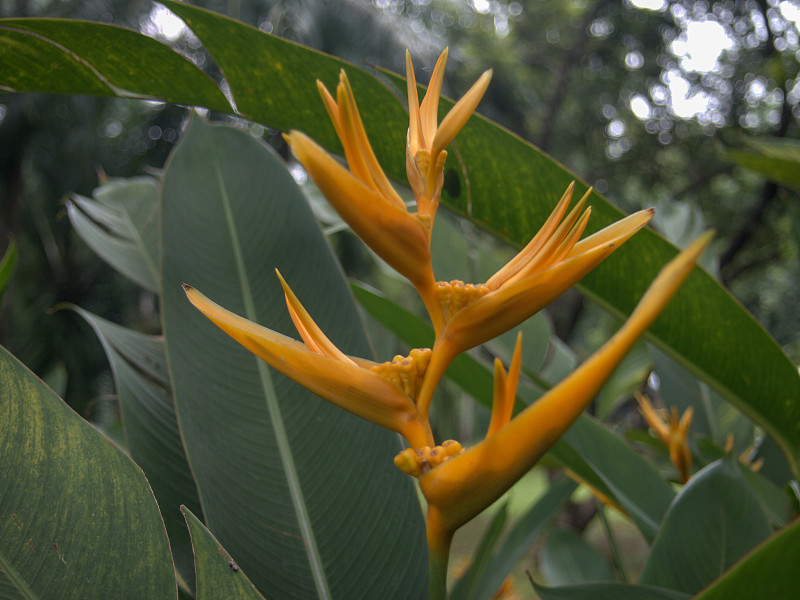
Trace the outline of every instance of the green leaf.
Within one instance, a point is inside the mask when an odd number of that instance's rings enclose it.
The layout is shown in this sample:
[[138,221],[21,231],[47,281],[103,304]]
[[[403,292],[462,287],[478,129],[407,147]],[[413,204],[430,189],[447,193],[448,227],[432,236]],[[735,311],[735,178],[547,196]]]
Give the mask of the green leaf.
[[158,184],[151,177],[121,180],[113,180],[96,189],[94,200],[76,195],[67,204],[68,217],[75,230],[92,250],[117,271],[145,289],[158,294]]
[[369,348],[352,298],[341,271],[301,192],[276,154],[244,131],[210,125],[195,119],[168,162],[163,180],[162,245],[163,322],[179,423],[208,528],[234,556],[266,598],[424,597],[427,583],[423,520],[411,480],[390,464],[401,447],[398,437],[328,404],[277,373],[225,335],[189,304],[180,286],[185,281],[229,309],[277,331],[296,336],[274,268],[278,268],[322,329],[345,353],[367,357]]
[[141,470],[121,451],[75,413],[4,349],[0,349],[0,470],[3,490],[0,496],[0,566],[20,596],[27,599],[64,597],[85,599],[130,598],[176,598],[176,587],[169,547],[156,501]]
[[651,465],[618,437],[589,416],[583,415],[551,449],[549,453],[561,466],[568,468],[582,480],[614,502],[628,514],[648,541],[652,543],[674,496],[674,492]]
[[121,409],[125,437],[131,456],[144,471],[159,504],[170,541],[176,567],[189,588],[193,589],[194,567],[191,543],[179,507],[184,504],[200,511],[198,496],[180,438],[167,371],[163,339],[146,335],[117,325],[76,306],[72,306],[92,327],[102,343],[113,372]]
[[612,569],[601,555],[585,541],[581,535],[574,531],[557,528],[550,531],[541,552],[539,568],[548,583],[555,586],[594,581],[609,581],[614,579]]
[[197,589],[196,600],[218,600],[222,598],[229,598],[239,600],[263,600],[264,598],[258,591],[241,568],[210,532],[188,508],[182,507],[182,511],[191,536],[195,557],[197,576]]
[[473,565],[456,585],[451,594],[451,600],[478,600],[491,598],[500,587],[507,576],[530,550],[531,546],[544,527],[569,499],[577,484],[564,476],[550,485],[549,489],[533,505],[511,528],[499,546],[489,559],[488,563],[479,575],[472,576],[472,581],[468,590],[462,590],[463,585],[461,581],[467,577],[474,568]]
[[796,519],[793,523],[773,535],[747,555],[707,588],[695,597],[695,600],[725,600],[733,598],[785,598],[796,590],[798,580],[797,559],[800,554],[800,520]]
[[752,170],[777,183],[800,190],[800,144],[797,140],[778,138],[759,137],[758,139],[746,139],[743,149],[726,150],[725,154],[736,163],[745,168]]
[[40,92],[62,94],[114,95],[112,89],[101,79],[78,57],[66,52],[56,44],[31,33],[7,27],[5,20],[0,20],[0,87],[13,91]]
[[137,32],[112,25],[74,20],[46,19],[1,19],[0,27],[0,84],[13,90],[61,93],[153,97],[168,101],[230,112],[231,107],[215,83],[187,59],[163,44]]
[[750,488],[732,459],[725,458],[706,467],[694,475],[675,500],[665,518],[639,580],[643,584],[662,586],[694,594],[717,578],[739,559],[770,534],[767,518],[755,494]]
[[689,600],[691,595],[667,589],[648,586],[623,584],[619,583],[591,583],[547,588],[539,585],[535,586],[536,592],[542,600]]
[[17,251],[15,242],[12,238],[7,247],[5,252],[0,260],[0,299],[10,283],[16,268],[17,260]]

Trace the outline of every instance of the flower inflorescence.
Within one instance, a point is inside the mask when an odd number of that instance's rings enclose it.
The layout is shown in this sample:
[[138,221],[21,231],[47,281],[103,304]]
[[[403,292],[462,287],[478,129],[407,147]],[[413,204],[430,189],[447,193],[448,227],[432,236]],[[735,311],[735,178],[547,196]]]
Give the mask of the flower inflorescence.
[[410,213],[374,156],[345,72],[341,71],[335,97],[318,81],[318,89],[344,149],[347,168],[300,131],[291,131],[285,136],[295,155],[335,209],[365,243],[416,288],[428,312],[436,336],[432,348],[416,349],[382,364],[343,354],[322,332],[279,273],[289,312],[303,343],[249,322],[217,305],[189,286],[185,286],[188,298],[220,328],[278,370],[338,406],[404,436],[409,446],[393,459],[398,469],[417,478],[427,503],[427,531],[433,566],[444,563],[454,531],[492,503],[536,463],[582,412],[636,340],[654,320],[691,271],[711,236],[703,235],[663,269],[650,286],[627,322],[600,350],[555,387],[512,419],[521,366],[521,336],[507,371],[497,359],[491,422],[485,439],[467,450],[452,439],[437,446],[428,416],[433,394],[454,357],[519,325],[574,284],[648,223],[655,210],[641,210],[581,240],[590,216],[590,190],[568,211],[575,185],[571,184],[531,242],[485,283],[437,282],[432,269],[430,238],[440,198],[447,147],[466,124],[488,86],[492,71],[485,72],[439,124],[438,105],[447,53],[446,49],[439,58],[424,100],[420,104],[413,66],[407,53],[409,124],[406,143],[406,172],[417,210]]

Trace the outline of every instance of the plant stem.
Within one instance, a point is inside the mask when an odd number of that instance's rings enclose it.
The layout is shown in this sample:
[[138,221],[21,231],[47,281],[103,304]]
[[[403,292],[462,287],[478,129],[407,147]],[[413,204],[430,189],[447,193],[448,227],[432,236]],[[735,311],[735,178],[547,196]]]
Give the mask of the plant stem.
[[447,600],[447,576],[449,557],[453,533],[442,527],[439,510],[429,504],[427,515],[426,528],[428,545],[429,563],[429,600]]
[[429,600],[447,600],[447,573],[449,557],[449,551],[444,554],[429,552]]

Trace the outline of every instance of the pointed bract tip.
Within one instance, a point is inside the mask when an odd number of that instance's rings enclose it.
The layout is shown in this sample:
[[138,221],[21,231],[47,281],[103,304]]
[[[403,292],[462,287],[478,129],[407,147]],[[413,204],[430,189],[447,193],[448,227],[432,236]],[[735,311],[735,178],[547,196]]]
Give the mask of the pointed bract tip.
[[193,287],[186,283],[182,283],[182,290],[183,288],[184,292],[187,292],[194,289]]
[[275,268],[275,272],[281,284],[285,291],[289,287],[287,283],[282,275],[278,269],[279,268]]

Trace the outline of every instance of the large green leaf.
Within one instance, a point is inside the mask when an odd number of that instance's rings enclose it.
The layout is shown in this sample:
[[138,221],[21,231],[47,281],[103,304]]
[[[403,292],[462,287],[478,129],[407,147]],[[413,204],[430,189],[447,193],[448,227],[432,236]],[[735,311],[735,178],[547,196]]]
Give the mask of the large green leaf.
[[92,326],[103,346],[112,369],[119,399],[125,436],[131,456],[144,471],[158,501],[169,536],[176,567],[189,588],[193,588],[194,568],[191,544],[179,506],[187,505],[196,510],[200,509],[197,493],[180,438],[167,371],[163,339],[146,335],[117,325],[78,307],[71,307]]
[[728,457],[715,462],[695,474],[677,497],[666,516],[639,580],[642,584],[662,586],[694,594],[716,579],[745,554],[770,534],[768,521],[756,495],[749,487],[736,464]]
[[197,587],[196,600],[218,600],[224,598],[229,598],[239,600],[265,600],[236,562],[192,512],[183,506],[182,510],[190,533],[194,551],[197,575]]
[[113,90],[87,65],[78,57],[66,52],[50,41],[33,34],[8,27],[5,20],[0,20],[0,87],[15,91],[75,94],[114,95]]
[[[44,19],[2,19],[0,24],[0,84],[13,90],[149,97],[154,97],[177,103],[202,106],[227,112],[231,111],[230,105],[214,82],[187,59],[157,41],[133,31],[112,25],[74,20]],[[22,49],[25,53],[26,61],[19,60]]]
[[727,600],[733,598],[788,598],[787,594],[792,594],[791,590],[797,590],[798,580],[797,561],[800,554],[800,519],[796,519],[793,523],[772,536],[737,563],[721,577],[694,598],[698,600]]
[[340,269],[299,189],[276,154],[245,132],[194,121],[168,162],[163,180],[162,245],[163,321],[178,417],[189,461],[196,480],[206,525],[239,562],[266,598],[425,597],[426,578],[424,534],[419,506],[409,478],[392,467],[392,458],[401,448],[398,437],[332,406],[272,370],[221,332],[187,302],[180,285],[186,281],[226,307],[275,330],[295,335],[274,270],[280,271],[327,335],[347,353],[364,357],[370,352],[353,300]]
[[168,542],[157,504],[142,472],[124,453],[77,415],[36,377],[4,349],[0,348],[0,526],[0,567],[20,597],[30,600],[40,598],[132,598],[176,598],[176,586]]
[[[365,72],[343,62],[277,38],[217,14],[171,0],[163,1],[193,29],[223,72],[240,113],[278,129],[302,128],[328,148],[339,148],[312,81],[319,77],[327,86],[334,86],[340,68],[346,67],[377,156],[389,174],[400,182],[405,175],[404,148],[408,116],[395,91]],[[800,472],[797,464],[800,446],[800,377],[789,359],[756,321],[710,276],[698,268],[650,330],[651,339],[734,402],[772,436],[788,456],[795,476]],[[485,119],[476,116],[459,135],[445,171],[444,203],[515,244],[524,244],[531,238],[569,182],[577,177],[531,145]],[[676,249],[651,230],[644,230],[582,281],[579,288],[620,318],[628,314],[659,269],[676,254]],[[60,92],[104,93],[79,73],[50,78],[38,65],[40,39],[5,29],[10,41],[5,44],[3,58],[16,77],[14,89]],[[590,199],[593,209],[590,232],[621,218],[621,212],[595,192]],[[152,60],[145,69],[131,73],[126,82],[136,94],[148,94]],[[160,95],[170,100],[216,106],[216,99],[165,92]],[[44,26],[50,35],[73,32],[71,23],[47,21]],[[182,69],[166,61],[167,81],[185,81]],[[81,30],[90,40],[100,24],[81,24]],[[387,74],[402,89],[403,79]],[[156,56],[156,50],[148,46],[143,52]],[[125,45],[118,46],[121,58],[125,56]],[[441,102],[442,112],[451,104]],[[576,194],[586,187],[578,183]],[[10,39],[21,34],[27,39]]]

